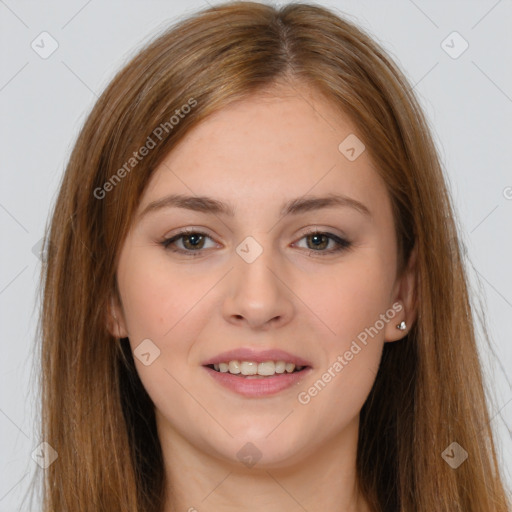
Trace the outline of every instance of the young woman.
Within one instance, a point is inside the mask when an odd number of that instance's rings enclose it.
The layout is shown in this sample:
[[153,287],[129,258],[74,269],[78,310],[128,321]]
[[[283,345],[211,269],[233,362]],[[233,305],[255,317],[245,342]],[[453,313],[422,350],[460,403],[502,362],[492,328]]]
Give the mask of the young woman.
[[58,455],[44,472],[44,512],[298,511],[503,512],[509,510],[493,440],[468,293],[452,206],[428,125],[406,79],[382,49],[363,31],[325,8],[299,3],[278,8],[246,1],[211,7],[178,24],[146,47],[114,78],[88,117],[66,169],[47,234],[42,321],[42,437]]

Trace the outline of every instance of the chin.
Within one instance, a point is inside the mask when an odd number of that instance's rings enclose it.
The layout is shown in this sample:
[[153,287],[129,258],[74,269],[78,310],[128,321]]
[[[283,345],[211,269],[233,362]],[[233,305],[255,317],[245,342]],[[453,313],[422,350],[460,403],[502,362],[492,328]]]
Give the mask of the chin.
[[289,435],[289,432],[285,430],[280,435],[276,432],[269,435],[270,429],[266,426],[266,428],[257,434],[254,432],[236,436],[220,449],[216,446],[216,451],[221,458],[234,464],[238,467],[245,465],[249,470],[285,468],[298,463],[306,454],[302,444],[299,440]]

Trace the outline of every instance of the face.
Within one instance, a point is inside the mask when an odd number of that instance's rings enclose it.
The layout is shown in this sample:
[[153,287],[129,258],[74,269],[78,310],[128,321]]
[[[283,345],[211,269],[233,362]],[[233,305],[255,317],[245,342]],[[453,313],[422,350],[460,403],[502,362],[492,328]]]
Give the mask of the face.
[[[332,106],[310,89],[294,87],[273,96],[259,95],[239,102],[210,117],[186,136],[155,172],[141,200],[137,216],[122,248],[117,274],[121,303],[114,306],[116,336],[129,338],[139,376],[154,404],[161,440],[183,444],[224,461],[239,461],[244,454],[260,458],[259,466],[275,467],[295,462],[329,445],[357,425],[359,412],[372,387],[377,372],[384,343],[401,339],[405,335],[395,326],[407,317],[410,278],[406,275],[399,280],[396,275],[396,239],[389,195],[367,152],[353,143],[358,132],[348,118],[335,114]],[[213,200],[173,202],[164,198],[177,194]],[[248,377],[225,372],[228,361],[230,371],[275,373],[271,376]],[[300,372],[282,373],[282,361],[305,367]],[[309,201],[336,195],[345,198],[336,202]],[[219,372],[207,365],[219,363]]]

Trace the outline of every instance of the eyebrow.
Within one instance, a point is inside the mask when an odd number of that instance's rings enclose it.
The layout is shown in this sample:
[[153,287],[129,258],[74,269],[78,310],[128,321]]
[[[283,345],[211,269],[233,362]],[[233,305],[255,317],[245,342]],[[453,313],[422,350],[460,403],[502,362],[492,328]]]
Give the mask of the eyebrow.
[[[171,194],[148,204],[138,216],[139,221],[147,214],[167,208],[180,208],[205,213],[235,217],[235,210],[232,204],[223,202],[213,198],[205,196],[190,196],[179,194]],[[287,201],[281,206],[280,216],[295,215],[310,211],[335,207],[348,207],[352,208],[366,216],[372,217],[370,210],[362,203],[354,199],[344,195],[336,194],[327,194],[329,195],[319,197],[311,196],[304,196]]]

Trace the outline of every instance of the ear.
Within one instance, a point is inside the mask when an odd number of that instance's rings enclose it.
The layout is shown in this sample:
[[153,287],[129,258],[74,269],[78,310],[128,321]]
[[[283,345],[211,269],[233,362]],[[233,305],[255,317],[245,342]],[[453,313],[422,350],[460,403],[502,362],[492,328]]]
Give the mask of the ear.
[[[403,273],[397,280],[394,287],[392,304],[395,305],[390,309],[398,313],[386,324],[385,331],[385,341],[390,342],[402,339],[410,330],[417,316],[416,290],[417,272],[417,246],[416,244],[411,252],[407,266]],[[406,324],[406,329],[401,331],[397,327],[403,320]]]
[[128,333],[125,320],[123,309],[118,300],[112,295],[107,305],[106,314],[106,321],[107,329],[111,335],[117,338],[123,338],[128,337]]

